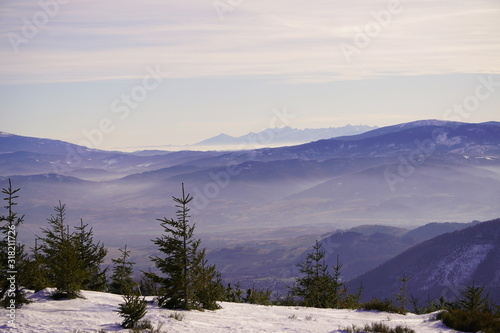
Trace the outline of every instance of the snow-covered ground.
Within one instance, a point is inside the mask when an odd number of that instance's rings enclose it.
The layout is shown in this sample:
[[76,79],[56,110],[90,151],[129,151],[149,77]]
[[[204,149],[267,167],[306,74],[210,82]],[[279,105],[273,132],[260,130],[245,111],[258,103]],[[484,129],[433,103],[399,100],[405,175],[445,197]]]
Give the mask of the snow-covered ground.
[[[164,323],[163,328],[164,332],[202,332],[206,333],[235,332],[342,332],[342,329],[354,325],[359,327],[374,322],[383,322],[390,326],[403,325],[413,329],[418,333],[437,332],[457,332],[447,328],[439,321],[434,320],[434,314],[418,315],[412,314],[402,315],[379,312],[276,306],[263,306],[222,302],[222,309],[215,311],[184,311],[180,312],[184,317],[182,321],[169,317],[174,311],[159,308],[155,305],[149,303],[146,317],[155,325],[159,322]],[[16,311],[16,326],[8,325],[8,310],[1,309],[0,331],[22,333],[95,332],[101,329],[111,332],[128,332],[120,327],[121,317],[114,311],[123,300],[121,296],[106,293],[83,291],[84,299],[57,301],[48,298],[49,291],[45,290],[29,296],[34,302]]]

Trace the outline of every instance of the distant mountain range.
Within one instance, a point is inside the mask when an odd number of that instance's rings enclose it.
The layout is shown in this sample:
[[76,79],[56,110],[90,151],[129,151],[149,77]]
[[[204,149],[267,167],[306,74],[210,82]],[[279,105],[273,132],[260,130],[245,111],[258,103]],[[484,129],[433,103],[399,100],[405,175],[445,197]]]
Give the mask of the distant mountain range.
[[[31,243],[59,200],[67,204],[69,223],[78,224],[80,218],[92,225],[98,238],[107,245],[119,247],[125,244],[144,255],[145,261],[151,252],[151,239],[163,231],[155,219],[176,216],[171,196],[179,194],[181,182],[195,198],[191,204],[192,221],[196,223],[196,230],[211,249],[210,256],[224,267],[222,271],[235,280],[274,281],[265,273],[268,268],[274,278],[292,280],[297,273],[294,265],[315,239],[324,239],[332,253],[340,253],[348,278],[362,274],[430,236],[457,226],[440,224],[420,230],[414,228],[430,223],[485,221],[500,217],[500,122],[490,122],[479,124],[426,120],[375,129],[364,133],[320,140],[286,147],[228,151],[145,151],[130,153],[89,149],[61,141],[33,138],[0,133],[0,184],[5,187],[8,177],[12,179],[13,186],[21,188],[17,210],[26,216],[19,234],[20,240]],[[375,232],[352,228],[360,225],[386,225],[386,229],[374,228]],[[242,266],[241,254],[248,259],[248,266]],[[340,229],[348,231],[340,233],[331,232]],[[487,251],[478,247],[479,254]]]
[[343,136],[355,135],[367,132],[379,128],[375,126],[361,125],[347,125],[342,127],[335,127],[315,129],[297,129],[289,127],[274,128],[266,129],[256,133],[251,133],[238,137],[234,137],[223,133],[217,136],[207,139],[195,144],[194,146],[240,146],[244,149],[252,148],[253,145],[264,146],[267,144],[271,146],[300,144],[320,140]]
[[[0,135],[0,177],[12,177],[19,185],[25,187],[26,205],[31,209],[49,208],[60,199],[87,215],[89,205],[94,205],[102,211],[119,211],[118,215],[106,214],[106,227],[122,221],[123,214],[130,223],[136,223],[145,218],[139,211],[129,211],[138,199],[145,202],[152,220],[163,214],[169,198],[178,191],[181,181],[195,196],[194,213],[205,222],[198,225],[204,231],[229,230],[235,231],[249,227],[274,229],[289,226],[310,226],[326,232],[333,227],[342,228],[358,224],[389,224],[403,226],[424,224],[428,222],[487,220],[500,215],[500,122],[474,124],[428,120],[380,128],[359,135],[334,138],[294,146],[235,151],[215,151],[147,152],[129,153],[94,150],[59,141],[10,135]],[[42,180],[46,184],[54,184],[53,194],[47,187],[44,197],[36,197]],[[80,180],[82,190],[77,198],[73,193],[75,180]],[[45,174],[58,174],[54,178]]]

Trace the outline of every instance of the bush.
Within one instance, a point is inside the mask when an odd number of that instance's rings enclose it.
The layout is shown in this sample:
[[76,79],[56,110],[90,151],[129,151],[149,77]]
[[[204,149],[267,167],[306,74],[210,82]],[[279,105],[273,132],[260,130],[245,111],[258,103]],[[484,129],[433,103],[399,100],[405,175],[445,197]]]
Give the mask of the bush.
[[350,327],[343,329],[348,333],[416,333],[415,331],[405,326],[399,325],[393,328],[390,327],[383,323],[373,323],[370,325],[365,325],[364,328],[358,327],[354,325]]
[[377,298],[373,298],[372,300],[365,303],[361,305],[361,308],[368,311],[373,310],[392,313],[396,313],[405,314],[406,312],[405,310],[398,307],[393,304],[392,300],[387,300],[381,301]]
[[153,327],[153,326],[149,320],[143,320],[139,322],[138,322],[136,326],[137,327],[132,328],[131,331],[133,333],[163,333],[166,332],[162,330],[163,324],[162,322],[158,322],[156,327]]
[[71,294],[69,294],[69,293],[57,290],[56,290],[50,294],[50,298],[54,300],[65,300],[77,298],[84,298],[81,293],[82,292],[75,292]]
[[438,313],[437,319],[442,320],[445,325],[453,329],[466,332],[476,332],[481,331],[485,333],[495,333],[500,332],[500,318],[497,316],[489,312],[483,312],[457,309],[455,310],[445,311]]
[[147,304],[143,297],[136,295],[124,295],[123,298],[125,302],[120,304],[119,305],[119,310],[115,310],[120,316],[124,318],[124,320],[121,325],[124,328],[132,328],[136,327],[140,320],[145,316]]
[[253,289],[248,289],[247,292],[247,296],[245,299],[246,303],[261,305],[270,305],[272,304],[270,299],[272,292],[272,291],[268,289],[264,289],[258,290],[253,287],[251,288]]

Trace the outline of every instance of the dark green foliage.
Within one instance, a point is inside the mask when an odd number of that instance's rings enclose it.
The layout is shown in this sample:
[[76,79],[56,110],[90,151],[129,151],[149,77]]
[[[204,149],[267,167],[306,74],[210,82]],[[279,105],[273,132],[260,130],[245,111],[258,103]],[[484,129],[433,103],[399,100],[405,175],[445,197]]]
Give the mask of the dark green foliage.
[[398,302],[401,313],[405,313],[407,312],[406,305],[407,304],[409,299],[408,298],[406,291],[406,284],[410,279],[410,277],[407,277],[405,273],[404,273],[402,277],[398,278],[399,282],[401,282],[401,284],[399,288],[399,292],[395,295],[396,297],[396,301]]
[[18,308],[27,303],[24,290],[21,286],[26,281],[23,281],[26,272],[28,259],[24,251],[24,245],[17,243],[18,229],[23,222],[25,216],[19,216],[13,210],[17,204],[14,200],[20,196],[16,195],[20,190],[19,188],[14,190],[9,178],[9,187],[1,189],[5,197],[6,204],[4,207],[7,211],[7,215],[0,215],[0,231],[1,235],[0,244],[0,300],[3,306],[11,308],[13,307]]
[[158,296],[158,301],[160,306],[171,309],[215,309],[219,307],[216,302],[224,297],[224,289],[220,281],[220,277],[216,271],[215,266],[208,265],[205,259],[205,250],[199,250],[201,240],[192,238],[195,226],[189,224],[189,210],[188,205],[194,198],[189,194],[185,195],[183,183],[182,186],[182,198],[173,197],[177,209],[177,219],[158,219],[166,233],[153,241],[164,255],[163,257],[156,256],[151,259],[164,275],[160,276],[154,273],[144,273],[147,278],[160,285]]
[[96,291],[107,291],[107,267],[103,271],[101,268],[101,264],[103,263],[108,251],[100,242],[95,243],[93,239],[93,228],[88,229],[88,224],[83,224],[83,220],[80,220],[80,226],[75,227],[75,234],[79,258],[82,264],[82,269],[86,273],[81,288]]
[[43,262],[47,272],[47,277],[50,285],[58,289],[53,296],[58,299],[71,298],[79,297],[79,290],[84,289],[97,290],[102,291],[106,285],[106,279],[105,274],[106,270],[102,271],[100,266],[104,260],[107,251],[101,243],[94,244],[92,228],[87,231],[87,226],[82,222],[75,232],[69,232],[69,226],[65,224],[65,220],[66,210],[65,205],[59,202],[59,205],[54,207],[56,214],[48,219],[49,229],[42,229],[45,235],[42,239],[43,243],[40,247],[41,254],[43,258]]
[[342,301],[342,308],[355,309],[357,309],[361,307],[361,296],[364,289],[363,285],[361,284],[357,292],[352,294],[348,293],[346,289],[343,289],[342,292],[344,296],[343,300]]
[[47,268],[45,264],[45,260],[40,252],[40,248],[38,245],[38,239],[35,239],[35,244],[34,248],[31,248],[33,254],[26,263],[25,280],[25,284],[26,288],[35,290],[35,292],[39,291],[51,285],[48,279],[48,275]]
[[421,314],[425,313],[421,307],[420,306],[419,299],[412,294],[410,294],[410,296],[409,300],[410,304],[412,304],[413,309],[413,313],[417,314]]
[[456,309],[454,310],[439,312],[437,319],[442,320],[445,325],[456,330],[464,332],[476,332],[480,331],[486,333],[496,333],[500,332],[500,317],[497,316],[489,312],[482,312],[471,310]]
[[229,282],[225,291],[225,301],[230,302],[240,303],[243,302],[242,293],[244,292],[239,288],[241,287],[239,283],[239,281],[233,288]]
[[130,332],[135,333],[163,333],[167,331],[162,330],[163,324],[162,322],[158,322],[156,326],[153,326],[150,320],[145,319],[140,321],[136,324],[136,326],[131,329],[130,328]]
[[500,317],[498,313],[494,313],[492,305],[489,300],[489,295],[483,295],[485,286],[477,287],[473,281],[472,286],[466,286],[461,292],[461,297],[454,303],[448,303],[448,311],[444,311],[438,314],[438,319],[442,320],[445,325],[456,330],[467,332],[474,332],[481,331],[485,333],[495,333],[500,332]]
[[133,266],[135,263],[126,260],[130,257],[130,251],[127,251],[127,244],[124,249],[118,249],[122,254],[120,258],[116,259],[112,259],[113,265],[113,274],[111,277],[111,282],[109,288],[109,292],[117,294],[123,294],[121,295],[132,293],[136,284],[132,278],[133,270]]
[[217,301],[223,300],[225,291],[222,283],[222,279],[220,273],[216,271],[216,265],[209,265],[205,259],[205,250],[203,249],[198,254],[200,261],[195,263],[193,270],[193,287],[195,291],[194,295],[199,307],[203,309],[214,310],[221,308],[217,303]]
[[359,328],[354,325],[351,327],[344,329],[347,333],[416,333],[415,331],[405,326],[399,325],[393,328],[392,328],[385,324],[380,322],[381,323],[373,323],[369,325],[367,323],[363,328]]
[[396,313],[404,314],[407,311],[402,311],[400,307],[395,306],[392,301],[393,300],[387,300],[382,301],[376,298],[373,298],[373,299],[361,305],[361,308],[368,311],[374,310],[383,312]]
[[120,314],[118,315],[124,318],[124,319],[121,325],[124,328],[134,328],[145,315],[147,312],[147,304],[143,296],[135,295],[123,295],[124,303],[119,303],[119,310],[114,310]]
[[316,242],[312,252],[307,254],[306,259],[303,263],[298,264],[299,270],[304,276],[296,279],[296,284],[292,289],[293,294],[303,300],[301,305],[322,308],[337,308],[341,307],[343,295],[345,291],[344,284],[340,282],[340,270],[342,266],[337,257],[337,261],[336,265],[333,269],[333,275],[329,274],[328,267],[324,262],[325,252],[321,250],[321,243]]
[[458,299],[457,304],[458,308],[468,311],[483,312],[491,312],[491,305],[489,299],[489,294],[483,296],[485,286],[480,287],[476,287],[474,280],[471,286],[466,286],[461,292],[461,297]]
[[140,293],[141,294],[145,296],[155,296],[159,294],[159,290],[160,288],[155,278],[157,274],[153,274],[153,273],[150,267],[148,271],[149,272],[142,272],[142,274],[139,285]]
[[246,303],[262,305],[271,305],[271,302],[270,297],[272,293],[272,291],[268,289],[257,289],[256,290],[254,286],[252,288],[247,290],[247,294],[245,300]]
[[79,255],[77,249],[77,243],[73,233],[70,233],[65,223],[66,207],[59,201],[59,205],[54,207],[56,214],[51,216],[48,220],[50,229],[43,229],[44,236],[41,248],[48,273],[48,278],[52,286],[56,287],[57,291],[54,295],[55,298],[75,298],[79,296],[79,292],[85,278],[85,273],[82,269],[83,264],[79,260]]
[[[426,306],[425,306],[421,308],[418,306],[418,299],[411,301],[414,303],[415,313],[419,314],[437,312],[435,311],[454,308],[454,305],[446,300],[442,295],[439,299],[439,300],[430,299],[429,295],[426,301]],[[415,303],[416,300],[416,305]]]

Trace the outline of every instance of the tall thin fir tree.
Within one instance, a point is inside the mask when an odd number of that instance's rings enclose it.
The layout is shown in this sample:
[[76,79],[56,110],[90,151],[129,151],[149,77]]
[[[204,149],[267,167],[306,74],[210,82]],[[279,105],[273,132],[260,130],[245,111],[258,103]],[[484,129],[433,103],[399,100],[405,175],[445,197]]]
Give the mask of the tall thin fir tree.
[[128,294],[133,292],[136,285],[134,281],[132,276],[133,272],[133,266],[135,263],[128,260],[130,256],[130,252],[127,248],[127,245],[125,245],[124,249],[119,249],[121,256],[117,259],[111,259],[113,264],[113,273],[111,277],[111,282],[109,288],[110,292],[123,295]]
[[403,273],[403,276],[398,278],[398,280],[401,284],[399,287],[399,291],[395,296],[401,312],[405,313],[408,311],[407,310],[406,306],[409,300],[407,293],[407,283],[412,279],[405,274],[407,273]]
[[0,230],[2,237],[0,248],[0,300],[5,307],[13,308],[18,308],[29,301],[25,297],[24,290],[21,285],[26,266],[27,256],[24,251],[24,246],[17,241],[19,226],[24,222],[24,216],[19,216],[13,209],[17,204],[14,199],[19,198],[18,193],[21,188],[13,189],[10,177],[7,188],[3,188],[2,192],[5,196],[6,205],[4,207],[7,211],[7,215],[0,216]]
[[143,273],[149,278],[160,285],[158,300],[160,306],[172,309],[213,309],[218,308],[217,301],[223,298],[223,288],[214,266],[209,266],[205,259],[205,251],[199,249],[201,240],[193,237],[195,226],[189,223],[189,211],[188,204],[194,199],[191,195],[185,193],[184,184],[182,184],[182,198],[173,197],[177,210],[177,219],[157,219],[164,230],[164,234],[153,241],[164,257],[157,256],[150,258],[164,275],[160,276],[155,273]]

